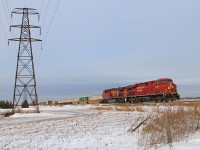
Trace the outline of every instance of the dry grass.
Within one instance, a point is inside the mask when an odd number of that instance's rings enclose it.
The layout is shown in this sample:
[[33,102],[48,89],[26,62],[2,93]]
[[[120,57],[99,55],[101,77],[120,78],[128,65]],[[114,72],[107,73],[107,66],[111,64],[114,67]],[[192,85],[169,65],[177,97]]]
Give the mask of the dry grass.
[[113,110],[113,108],[111,107],[95,107],[91,109],[98,110]]
[[100,104],[89,104],[92,106],[100,106]]
[[139,105],[125,104],[117,104],[115,105],[103,105],[98,107],[94,107],[91,109],[98,110],[108,110],[123,111],[132,111],[145,112],[145,109],[143,109],[141,104]]
[[134,107],[128,106],[117,106],[116,105],[115,110],[120,111],[135,111]]
[[136,106],[135,109],[136,111],[141,112],[145,112],[145,108],[144,110],[141,106]]
[[[175,106],[180,106],[176,109],[174,109],[171,106],[167,108],[167,110],[160,111],[159,109],[155,109],[155,114],[144,127],[141,132],[141,136],[139,141],[139,146],[141,146],[145,149],[162,144],[169,144],[175,142],[181,141],[186,139],[190,136],[189,135],[194,133],[198,130],[200,130],[200,106],[198,105],[192,104],[187,104],[182,107],[182,103],[175,103]],[[190,107],[185,107],[186,105]]]
[[200,107],[200,102],[187,102],[179,101],[176,101],[169,103],[166,105],[173,106],[180,106],[193,107]]

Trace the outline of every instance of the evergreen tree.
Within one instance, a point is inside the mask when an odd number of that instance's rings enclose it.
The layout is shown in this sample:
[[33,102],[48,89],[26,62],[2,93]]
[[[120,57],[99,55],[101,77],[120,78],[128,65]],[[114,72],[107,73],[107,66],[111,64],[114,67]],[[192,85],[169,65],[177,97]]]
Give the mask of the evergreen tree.
[[13,105],[11,100],[9,103],[9,107],[12,108],[13,108]]
[[22,108],[29,108],[29,105],[27,100],[25,100],[22,104]]
[[0,101],[0,108],[4,109],[4,102],[2,101]]
[[0,103],[0,108],[5,109],[13,108],[11,107],[13,106],[11,101],[9,102],[8,100],[6,101],[1,100]]

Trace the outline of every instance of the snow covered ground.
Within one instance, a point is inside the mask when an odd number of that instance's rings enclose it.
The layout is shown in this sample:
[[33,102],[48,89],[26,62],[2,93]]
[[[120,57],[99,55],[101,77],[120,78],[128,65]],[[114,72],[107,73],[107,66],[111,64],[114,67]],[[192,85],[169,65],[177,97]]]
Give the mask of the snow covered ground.
[[[8,118],[0,118],[0,149],[5,150],[9,149],[16,150],[49,149],[47,150],[68,149],[74,149],[79,150],[85,149],[94,150],[98,149],[107,150],[128,150],[141,149],[137,146],[138,140],[138,132],[133,133],[128,131],[132,126],[136,127],[140,121],[144,119],[150,113],[151,109],[147,108],[147,112],[128,111],[128,112],[112,110],[100,110],[92,109],[97,106],[87,105],[85,106],[76,106],[50,107],[46,106],[40,107],[41,113],[37,114],[16,114]],[[174,143],[172,149],[176,150],[183,149],[183,150],[194,149],[199,150],[200,144],[200,133],[196,133],[187,141],[182,142],[178,143]],[[169,150],[168,145],[157,149]]]

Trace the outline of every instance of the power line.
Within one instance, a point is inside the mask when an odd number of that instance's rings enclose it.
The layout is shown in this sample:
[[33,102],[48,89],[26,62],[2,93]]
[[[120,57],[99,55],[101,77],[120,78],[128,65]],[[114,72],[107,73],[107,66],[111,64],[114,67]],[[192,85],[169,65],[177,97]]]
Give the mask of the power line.
[[8,37],[7,39],[6,33],[4,29],[3,25],[1,21],[1,20],[0,18],[0,23],[3,30],[4,36],[7,42]]
[[10,19],[9,15],[10,10],[11,11],[9,7],[8,1],[6,0],[6,3],[8,11],[8,16]]
[[[9,27],[8,15],[6,11],[6,9],[5,5],[4,0],[3,0],[3,4],[4,10],[6,16],[6,20]],[[6,0],[6,2],[7,2],[7,1]],[[8,11],[9,11],[9,10],[8,9]]]
[[[9,20],[9,22],[7,20],[8,23],[8,27],[9,25],[9,23],[10,22],[10,26],[12,23],[11,15],[9,15],[11,11],[11,4],[10,0],[6,0],[6,4],[8,13],[6,13],[5,7],[4,0],[3,1],[4,9],[6,16],[7,19]],[[9,31],[10,36],[13,37],[11,36],[15,37],[15,35],[13,31],[13,29],[10,33]],[[16,47],[16,44],[13,45],[15,46],[14,49],[18,49]],[[15,51],[16,56],[17,54],[17,52]],[[10,47],[9,46],[9,48],[10,48]]]
[[41,0],[41,4],[40,11],[40,15],[41,15],[43,7],[43,0]]
[[[36,66],[38,66],[40,58],[42,47],[42,45],[40,50],[39,48],[39,44],[37,44],[34,56],[34,58],[36,62]],[[44,5],[44,0],[41,0],[41,4],[40,8],[39,12],[40,10],[40,16],[42,16],[41,13],[42,15],[43,3]],[[38,38],[41,38],[41,34],[40,35],[39,33]],[[39,26],[39,22],[38,20],[38,24]],[[40,51],[40,52],[39,53],[39,51]]]
[[[8,39],[6,35],[6,33],[4,29],[3,25],[1,21],[1,20],[0,18],[0,22],[4,35],[6,42]],[[13,57],[12,59],[11,50],[9,46],[9,50],[10,58],[12,62],[12,63],[14,67]]]
[[[45,37],[44,44],[45,44],[47,37],[52,25],[53,21],[55,17],[55,15],[57,11],[58,7],[60,3],[60,0],[58,0],[55,11],[54,12],[53,16],[50,23],[49,27],[47,31],[47,33]],[[39,57],[38,64],[40,63],[41,53],[43,51],[40,51],[40,53],[38,57]],[[47,13],[48,5],[47,6],[46,13],[45,14]],[[44,20],[43,23],[44,25]],[[49,4],[49,3],[48,2],[48,4]],[[46,16],[47,15],[45,15],[45,16]]]
[[[9,4],[8,1],[6,0],[6,6],[5,6],[4,0],[3,0],[3,7],[4,7],[4,11],[6,16],[7,25],[9,26],[9,24],[11,24],[11,17],[9,16],[9,12],[10,12],[10,7],[9,7]],[[11,37],[13,35],[13,31],[12,34],[11,33],[9,33]],[[6,8],[7,8],[7,11],[6,11]],[[9,18],[9,19],[8,18]],[[9,21],[8,21],[9,20]],[[10,22],[10,23],[9,22]]]
[[11,10],[11,6],[12,8],[10,0],[8,0],[8,2],[10,10]]
[[51,27],[53,21],[55,17],[55,15],[57,11],[60,1],[61,0],[58,0],[56,8],[53,15],[52,19],[50,23],[50,25],[48,29],[47,33],[44,40],[44,44],[45,44],[47,37]]
[[47,6],[44,18],[42,25],[42,29],[46,18],[46,17],[49,6],[51,0],[49,0]]
[[37,65],[39,65],[41,57],[41,55],[42,51],[41,50],[38,57],[38,61]]

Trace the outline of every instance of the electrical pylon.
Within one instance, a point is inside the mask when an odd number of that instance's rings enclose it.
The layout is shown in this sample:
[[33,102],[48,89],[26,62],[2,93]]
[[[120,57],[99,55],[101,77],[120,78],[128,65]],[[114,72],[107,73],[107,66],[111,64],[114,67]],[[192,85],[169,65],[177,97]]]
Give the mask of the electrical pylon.
[[38,20],[39,18],[39,14],[37,10],[36,9],[28,8],[15,8],[11,14],[11,18],[13,14],[18,14],[22,15],[22,21],[21,25],[11,25],[10,28],[10,32],[12,28],[18,28],[21,30],[20,34],[20,38],[16,38],[8,39],[8,41],[15,41],[19,42],[19,45],[17,59],[17,64],[15,77],[15,81],[13,99],[13,113],[15,113],[16,108],[20,101],[22,102],[26,100],[30,103],[30,101],[35,106],[37,114],[38,112],[39,114],[38,94],[37,92],[36,81],[34,66],[33,56],[32,47],[32,42],[38,42],[43,40],[32,38],[31,35],[31,30],[29,29],[36,28],[40,29],[41,34],[41,30],[40,26],[38,26],[30,25],[29,16],[30,15],[38,15]]

